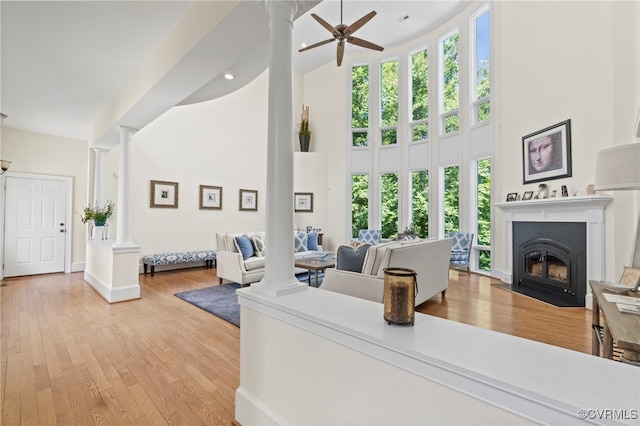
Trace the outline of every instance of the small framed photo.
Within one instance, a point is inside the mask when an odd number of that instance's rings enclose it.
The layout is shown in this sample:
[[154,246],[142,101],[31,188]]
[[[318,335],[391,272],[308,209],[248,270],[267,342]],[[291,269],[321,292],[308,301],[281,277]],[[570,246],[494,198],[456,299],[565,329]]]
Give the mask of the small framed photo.
[[640,285],[640,269],[636,268],[629,267],[625,267],[619,283],[630,287],[637,291]]
[[562,122],[548,127],[522,137],[523,149],[523,184],[550,180],[572,176],[571,149],[571,131],[570,120],[566,120]]
[[222,210],[222,187],[218,186],[214,186],[200,185],[199,206],[199,210]]
[[313,193],[294,193],[294,202],[295,212],[313,212]]
[[150,180],[150,208],[178,208],[178,182],[173,182]]
[[509,202],[513,201],[517,201],[517,198],[518,194],[516,193],[508,193],[507,196],[506,201]]
[[533,191],[528,191],[524,192],[523,197],[522,195],[522,200],[531,200],[533,196]]
[[556,197],[557,193],[557,190],[552,190],[550,197],[552,198]]
[[239,211],[258,211],[258,191],[254,190],[240,189],[239,192]]
[[309,233],[313,231],[313,227],[311,226],[306,226],[306,233]]

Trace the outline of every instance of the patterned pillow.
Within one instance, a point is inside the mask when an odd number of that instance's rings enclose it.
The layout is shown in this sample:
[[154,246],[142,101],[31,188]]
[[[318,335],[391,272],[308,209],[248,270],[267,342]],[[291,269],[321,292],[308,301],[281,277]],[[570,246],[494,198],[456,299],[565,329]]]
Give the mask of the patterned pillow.
[[336,269],[357,272],[361,272],[363,268],[364,259],[371,244],[365,243],[354,248],[354,247],[347,245],[342,245],[337,248],[336,253]]
[[295,252],[299,252],[308,251],[308,236],[306,232],[302,231],[294,231],[294,246]]
[[265,256],[266,248],[265,240],[263,236],[261,235],[255,234],[251,236],[251,241],[253,245],[255,253],[255,255],[259,257],[263,257]]

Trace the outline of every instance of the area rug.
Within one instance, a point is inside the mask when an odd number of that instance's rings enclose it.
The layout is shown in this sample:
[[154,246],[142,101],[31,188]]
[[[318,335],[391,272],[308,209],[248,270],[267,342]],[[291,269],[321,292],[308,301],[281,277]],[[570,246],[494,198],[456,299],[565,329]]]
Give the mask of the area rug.
[[228,283],[230,284],[219,285],[195,290],[176,293],[176,296],[198,307],[223,319],[239,327],[240,327],[240,307],[237,300],[236,290],[241,286],[236,283]]

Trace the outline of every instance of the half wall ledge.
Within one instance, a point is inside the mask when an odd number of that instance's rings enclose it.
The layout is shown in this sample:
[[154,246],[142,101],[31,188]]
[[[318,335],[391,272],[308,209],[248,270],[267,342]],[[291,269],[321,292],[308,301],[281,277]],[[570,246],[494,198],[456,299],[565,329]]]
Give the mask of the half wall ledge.
[[[315,288],[275,298],[260,294],[249,287],[237,291],[241,312],[241,380],[236,395],[236,419],[242,424],[501,424],[580,424],[590,421],[579,417],[580,410],[595,407],[640,411],[640,369],[606,359],[418,313],[413,327],[392,326],[383,321],[383,305]],[[598,392],[609,384],[616,392]],[[617,419],[631,425],[634,419]]]

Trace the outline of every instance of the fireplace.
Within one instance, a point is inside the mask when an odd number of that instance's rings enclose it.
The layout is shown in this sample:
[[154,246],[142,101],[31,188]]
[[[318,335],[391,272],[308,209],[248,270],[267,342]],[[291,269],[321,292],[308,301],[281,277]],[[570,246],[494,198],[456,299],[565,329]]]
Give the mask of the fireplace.
[[[497,265],[492,270],[492,275],[513,286],[515,279],[513,241],[513,224],[519,222],[535,222],[540,223],[559,222],[563,224],[574,223],[579,223],[586,227],[586,262],[579,262],[586,265],[586,280],[602,280],[605,276],[605,208],[612,200],[612,196],[592,195],[590,196],[579,196],[550,198],[496,203],[495,206],[501,214],[497,216],[497,236],[503,248],[496,256]],[[579,306],[591,307],[591,295],[587,285],[584,303]],[[552,267],[546,266],[545,274],[550,268],[552,276],[563,271],[558,271],[554,261]],[[556,256],[553,252],[552,256],[562,259],[562,256]],[[543,268],[542,263],[539,267],[542,274]],[[567,273],[572,273],[569,268]]]
[[585,306],[586,282],[587,278],[586,269],[586,223],[542,222],[513,222],[513,275],[512,289],[521,293],[558,306]]

